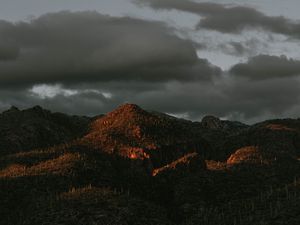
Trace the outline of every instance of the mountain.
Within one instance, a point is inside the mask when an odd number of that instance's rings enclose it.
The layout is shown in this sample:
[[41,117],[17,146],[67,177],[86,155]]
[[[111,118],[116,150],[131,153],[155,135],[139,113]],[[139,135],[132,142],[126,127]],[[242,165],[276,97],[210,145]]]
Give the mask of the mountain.
[[126,104],[119,107],[115,110],[100,118],[92,122],[90,132],[82,139],[90,146],[112,154],[116,154],[133,159],[149,159],[153,167],[160,167],[181,157],[188,153],[195,152],[202,154],[209,149],[209,144],[202,138],[197,129],[190,121],[174,119],[174,118],[149,112],[142,109],[138,106],[133,104]]
[[0,155],[3,155],[16,152],[29,150],[31,149],[49,147],[58,144],[68,142],[78,137],[80,137],[87,131],[90,119],[86,117],[70,116],[60,113],[51,113],[50,111],[43,109],[39,106],[37,106],[24,110],[20,110],[16,107],[12,107],[8,110],[0,114]]
[[234,121],[222,120],[214,116],[213,116],[209,115],[211,116],[206,116],[202,118],[201,124],[203,127],[208,129],[215,130],[231,132],[237,132],[244,129],[248,127],[248,125],[242,123],[237,121]]
[[295,158],[300,158],[300,121],[297,119],[284,119],[282,120],[274,120],[266,121],[253,125],[248,128],[243,130],[236,134],[228,136],[225,140],[222,141],[222,145],[219,146],[219,151],[227,152],[227,156],[239,149],[246,146],[255,146],[259,147],[261,151],[267,152],[275,156],[278,155],[282,156],[284,153],[286,157]]
[[92,118],[66,115],[61,113],[53,113],[40,107],[21,110],[14,107],[0,114],[0,200],[1,204],[0,217],[0,224],[11,225],[36,225],[45,224],[62,225],[75,224],[158,225],[191,225],[198,224],[211,225],[296,224],[300,224],[300,135],[300,120],[295,119],[270,120],[252,125],[246,125],[239,122],[222,120],[213,116],[206,116],[200,121],[190,121],[173,117],[163,113],[145,110],[134,104],[125,104],[104,115],[96,116]]

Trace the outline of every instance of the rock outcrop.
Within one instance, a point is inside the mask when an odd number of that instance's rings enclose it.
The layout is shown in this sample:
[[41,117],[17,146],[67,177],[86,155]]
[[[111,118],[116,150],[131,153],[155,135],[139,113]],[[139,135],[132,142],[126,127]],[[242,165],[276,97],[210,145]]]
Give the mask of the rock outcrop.
[[219,130],[222,130],[224,127],[224,125],[220,119],[216,117],[212,116],[206,116],[202,119],[201,124],[202,124],[204,128]]

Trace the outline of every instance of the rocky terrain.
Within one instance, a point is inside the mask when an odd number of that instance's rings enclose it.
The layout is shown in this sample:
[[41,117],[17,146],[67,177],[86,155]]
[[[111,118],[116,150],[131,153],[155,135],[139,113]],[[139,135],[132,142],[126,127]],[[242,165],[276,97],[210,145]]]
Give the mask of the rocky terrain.
[[54,113],[37,106],[31,109],[21,110],[14,107],[0,114],[0,224],[11,225],[70,224],[129,225],[172,224],[190,225],[194,224],[221,225],[300,224],[300,119],[269,120],[251,126],[238,122],[221,120],[213,116],[205,116],[202,121],[194,122],[176,118],[165,114],[145,110],[134,104],[125,104],[110,113],[93,118],[65,115],[61,113]]

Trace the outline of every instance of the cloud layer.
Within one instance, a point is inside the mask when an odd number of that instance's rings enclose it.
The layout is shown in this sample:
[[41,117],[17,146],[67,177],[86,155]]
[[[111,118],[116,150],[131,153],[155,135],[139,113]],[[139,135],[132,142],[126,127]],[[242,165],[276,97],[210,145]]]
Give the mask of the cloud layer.
[[246,77],[250,79],[259,79],[282,78],[286,78],[300,75],[300,60],[290,59],[283,55],[279,57],[277,56],[263,55],[259,55],[249,59],[246,63],[240,63],[233,66],[230,70],[231,73],[235,75],[240,76]]
[[[247,61],[236,64],[227,71],[223,71],[217,66],[213,65],[206,59],[199,58],[198,54],[206,47],[204,43],[198,43],[176,35],[177,30],[168,26],[164,23],[128,17],[113,17],[90,11],[80,12],[63,11],[44,15],[28,22],[13,23],[6,21],[0,21],[0,110],[4,110],[13,104],[22,108],[38,104],[55,111],[59,111],[76,114],[94,115],[106,112],[125,102],[133,102],[145,108],[180,115],[185,115],[191,119],[199,120],[203,115],[210,114],[230,119],[235,119],[252,122],[267,118],[288,116],[297,117],[300,112],[299,104],[300,100],[300,61],[283,56],[275,56],[263,54],[250,57]],[[215,4],[173,0],[149,1],[155,8],[176,9],[193,12],[202,16],[201,26],[225,32],[235,32],[248,26],[269,26],[271,30],[273,20],[281,19],[290,23],[287,19],[273,17],[266,23],[261,21],[267,16],[253,9],[242,7],[231,7]],[[232,55],[239,56],[251,51],[252,46],[257,45],[252,41],[244,43],[233,41],[215,47]],[[259,13],[261,19],[250,22],[253,18],[249,15],[247,20],[238,20],[242,25],[222,17],[239,15],[242,19],[248,13]],[[215,28],[206,21],[214,21]],[[232,23],[233,27],[227,27],[226,23]],[[218,18],[215,14],[220,15],[223,19]],[[225,22],[221,30],[221,22]]]
[[161,9],[170,10],[174,9],[187,12],[193,13],[201,16],[201,19],[198,25],[198,28],[203,28],[210,29],[225,33],[236,33],[248,28],[261,28],[272,32],[286,35],[297,38],[300,38],[300,23],[291,20],[281,16],[269,16],[257,10],[250,7],[240,6],[231,6],[214,3],[204,2],[196,2],[189,0],[163,0],[165,1],[157,0],[133,0],[135,3],[152,7],[156,9]]
[[146,80],[151,82],[165,80],[179,80],[183,81],[194,80],[210,80],[212,75],[220,74],[219,68],[213,66],[206,60],[198,58],[192,41],[182,39],[173,34],[173,30],[162,23],[124,17],[120,18],[107,16],[94,12],[78,12],[74,13],[65,11],[57,13],[47,14],[29,22],[11,23],[4,21],[0,21],[0,36],[4,40],[0,40],[0,85],[30,85],[35,83],[56,82],[69,83],[120,80]]

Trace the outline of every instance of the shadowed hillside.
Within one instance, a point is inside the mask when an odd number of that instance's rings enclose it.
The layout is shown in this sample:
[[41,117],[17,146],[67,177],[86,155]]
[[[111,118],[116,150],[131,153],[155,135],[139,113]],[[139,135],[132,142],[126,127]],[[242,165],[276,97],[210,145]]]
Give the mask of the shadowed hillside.
[[0,114],[0,155],[8,154],[14,152],[24,151],[36,148],[47,147],[53,146],[53,145],[67,142],[83,135],[87,130],[90,119],[86,117],[70,116],[60,113],[51,113],[50,111],[43,109],[39,106],[36,106],[32,108],[24,110],[20,110],[16,107],[12,107],[8,110]]

